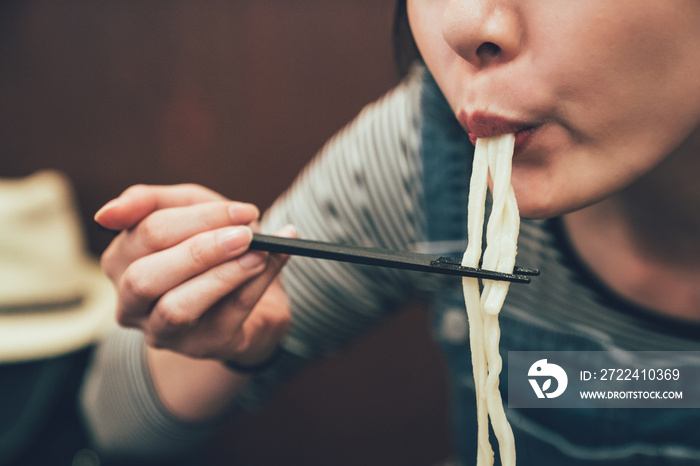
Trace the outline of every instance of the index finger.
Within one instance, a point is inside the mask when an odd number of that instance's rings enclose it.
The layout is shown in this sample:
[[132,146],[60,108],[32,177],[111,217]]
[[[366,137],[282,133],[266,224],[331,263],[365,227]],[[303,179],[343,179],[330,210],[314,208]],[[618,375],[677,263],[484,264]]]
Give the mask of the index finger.
[[136,185],[127,189],[118,197],[104,205],[95,215],[94,220],[107,229],[116,230],[122,230],[132,227],[153,212],[165,208],[186,206],[206,202],[227,200],[225,197],[207,188],[192,184],[181,184],[169,186]]

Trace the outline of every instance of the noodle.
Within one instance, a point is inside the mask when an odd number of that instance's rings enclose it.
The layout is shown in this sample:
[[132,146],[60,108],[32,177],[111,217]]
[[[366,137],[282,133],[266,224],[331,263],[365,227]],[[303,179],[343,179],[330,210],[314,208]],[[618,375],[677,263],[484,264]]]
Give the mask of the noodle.
[[[512,430],[505,414],[499,388],[499,376],[503,365],[499,351],[500,330],[498,322],[498,316],[509,288],[509,282],[485,280],[480,294],[478,279],[464,277],[463,282],[463,291],[469,322],[470,343],[474,375],[477,407],[478,439],[477,466],[493,465],[494,453],[489,440],[488,418],[498,440],[500,457],[503,466],[515,466],[515,448]],[[511,273],[515,264],[520,219],[514,194],[510,181],[515,136],[511,134],[490,138],[477,139],[470,185],[467,226],[469,242],[462,260],[462,266],[478,267],[481,256],[486,193],[489,171],[493,179],[492,208],[486,231],[486,245],[481,266],[486,269]]]

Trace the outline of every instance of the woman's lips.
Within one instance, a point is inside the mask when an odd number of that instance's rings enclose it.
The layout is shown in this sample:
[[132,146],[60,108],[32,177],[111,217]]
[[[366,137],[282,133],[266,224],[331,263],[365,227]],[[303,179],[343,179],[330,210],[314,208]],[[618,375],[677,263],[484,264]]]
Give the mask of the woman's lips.
[[537,128],[535,124],[514,121],[495,115],[491,115],[481,112],[476,112],[468,114],[463,110],[458,116],[459,122],[468,133],[470,141],[476,145],[476,139],[481,138],[492,137],[504,134],[515,134],[515,152],[517,153],[523,150],[530,140]]

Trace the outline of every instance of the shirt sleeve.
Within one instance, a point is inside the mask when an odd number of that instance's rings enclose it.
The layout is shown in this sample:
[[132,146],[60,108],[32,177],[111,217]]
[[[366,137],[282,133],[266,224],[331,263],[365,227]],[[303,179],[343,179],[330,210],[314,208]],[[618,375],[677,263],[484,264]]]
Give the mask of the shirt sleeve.
[[176,456],[191,450],[210,435],[215,429],[215,423],[197,423],[183,422],[172,415],[161,403],[152,382],[146,359],[144,333],[134,329],[116,328],[97,348],[80,394],[83,415],[92,441],[102,455],[113,460],[161,460]]
[[[405,250],[410,250],[424,236],[425,223],[421,201],[420,134],[420,90],[423,72],[418,67],[403,82],[381,99],[365,108],[357,118],[330,140],[290,188],[265,215],[262,227],[268,233],[286,224],[294,224],[302,238]],[[411,298],[430,288],[430,279],[419,273],[319,260],[293,257],[282,271],[283,285],[289,297],[293,315],[291,331],[282,343],[281,355],[272,367],[253,378],[234,408],[251,408],[263,401],[271,389],[310,361],[346,346],[351,340]],[[145,357],[144,338],[139,331],[119,329],[102,343],[87,374],[81,399],[85,419],[97,446],[103,451],[156,457],[189,449],[212,433],[214,425],[185,423],[171,416],[160,402],[152,385]]]
[[[425,238],[425,218],[423,204],[420,140],[421,128],[420,108],[423,71],[417,67],[404,82],[383,98],[364,109],[354,121],[331,139],[290,188],[264,216],[263,231],[270,233],[287,224],[295,225],[300,238],[398,250],[411,251]],[[437,284],[426,274],[400,270],[293,256],[281,273],[282,283],[290,301],[292,313],[292,328],[282,343],[284,358],[276,367],[255,378],[239,401],[247,407],[258,404],[279,381],[310,361],[346,347],[356,337],[410,300],[425,296]]]

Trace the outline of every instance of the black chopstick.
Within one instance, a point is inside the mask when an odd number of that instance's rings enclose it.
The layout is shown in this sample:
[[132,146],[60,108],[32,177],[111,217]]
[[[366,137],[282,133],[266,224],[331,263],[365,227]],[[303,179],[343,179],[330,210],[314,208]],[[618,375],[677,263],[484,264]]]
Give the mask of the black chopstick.
[[249,249],[278,253],[370,265],[452,275],[472,277],[518,283],[530,283],[530,276],[539,275],[539,270],[534,268],[516,266],[512,274],[461,266],[459,259],[434,255],[357,246],[344,245],[294,238],[288,238],[259,234],[255,233]]

